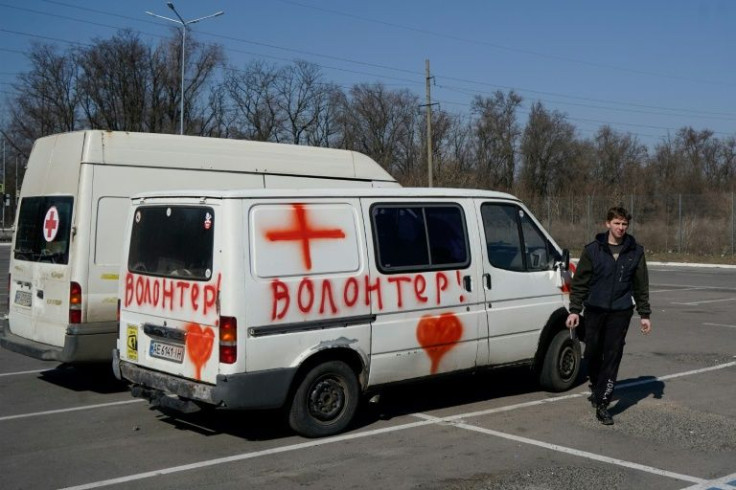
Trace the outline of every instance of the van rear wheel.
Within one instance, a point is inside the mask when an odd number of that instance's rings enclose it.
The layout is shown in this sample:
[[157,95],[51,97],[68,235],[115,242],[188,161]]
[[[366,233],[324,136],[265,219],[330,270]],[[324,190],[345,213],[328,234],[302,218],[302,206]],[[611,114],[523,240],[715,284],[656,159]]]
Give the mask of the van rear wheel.
[[295,392],[289,412],[289,424],[292,429],[299,434],[306,437],[319,437],[331,435],[338,433],[345,429],[352,420],[357,410],[359,397],[359,388],[356,376],[352,369],[345,363],[341,361],[330,361],[315,366],[304,376]]
[[554,336],[547,349],[541,371],[539,380],[542,387],[549,391],[558,392],[570,389],[574,384],[580,372],[581,358],[581,350],[579,341],[575,339],[571,339],[568,329],[563,329]]

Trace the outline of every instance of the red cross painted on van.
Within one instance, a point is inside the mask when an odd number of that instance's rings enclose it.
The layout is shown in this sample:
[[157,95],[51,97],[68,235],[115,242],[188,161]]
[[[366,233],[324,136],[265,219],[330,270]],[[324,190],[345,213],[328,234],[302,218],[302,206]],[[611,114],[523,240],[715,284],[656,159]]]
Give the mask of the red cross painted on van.
[[293,204],[295,216],[294,223],[292,228],[266,231],[266,238],[271,241],[294,241],[301,242],[302,254],[304,265],[307,270],[311,270],[312,266],[311,256],[310,241],[317,239],[340,239],[345,238],[345,234],[341,229],[337,228],[330,229],[324,228],[320,229],[312,228],[307,216],[307,211],[302,204]]
[[47,242],[50,242],[54,240],[58,232],[59,228],[59,220],[58,218],[59,214],[57,209],[54,205],[48,209],[44,219],[44,237]]

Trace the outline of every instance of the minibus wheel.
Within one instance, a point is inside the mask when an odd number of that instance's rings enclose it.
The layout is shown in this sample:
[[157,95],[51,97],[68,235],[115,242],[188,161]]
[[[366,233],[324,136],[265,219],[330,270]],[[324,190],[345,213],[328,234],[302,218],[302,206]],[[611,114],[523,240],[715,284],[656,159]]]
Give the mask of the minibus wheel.
[[581,350],[579,341],[570,337],[569,331],[565,328],[557,333],[553,338],[547,349],[540,374],[540,383],[543,388],[549,391],[558,392],[570,389],[576,381],[580,371],[581,359]]
[[307,372],[296,389],[288,414],[290,427],[296,432],[306,437],[319,437],[331,435],[338,433],[345,429],[352,420],[357,410],[359,398],[359,389],[357,377],[352,369],[345,363],[341,361],[329,361],[317,365]]

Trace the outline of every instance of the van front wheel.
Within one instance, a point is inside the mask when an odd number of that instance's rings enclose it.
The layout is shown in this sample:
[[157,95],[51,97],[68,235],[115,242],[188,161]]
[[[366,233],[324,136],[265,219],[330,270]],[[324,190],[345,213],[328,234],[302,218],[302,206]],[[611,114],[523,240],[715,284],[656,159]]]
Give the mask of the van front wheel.
[[296,432],[305,437],[319,437],[331,435],[338,433],[345,429],[353,419],[358,407],[359,391],[358,381],[354,372],[347,364],[341,361],[330,361],[318,365],[313,368],[304,376],[295,392],[289,412],[289,425]]
[[540,375],[540,383],[543,388],[549,391],[558,392],[570,389],[574,384],[580,372],[581,358],[581,350],[579,341],[575,339],[571,339],[568,329],[563,329],[555,335],[549,345],[545,356]]

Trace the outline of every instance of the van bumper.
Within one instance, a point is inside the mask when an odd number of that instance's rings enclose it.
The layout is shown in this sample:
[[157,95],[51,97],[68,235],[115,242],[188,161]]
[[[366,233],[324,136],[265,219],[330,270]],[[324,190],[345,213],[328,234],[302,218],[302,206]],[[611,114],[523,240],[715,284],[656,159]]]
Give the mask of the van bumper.
[[[145,389],[160,391],[162,395],[175,395],[186,399],[230,409],[275,409],[284,405],[296,372],[296,368],[284,368],[229,375],[218,375],[215,385],[197,382],[152,370],[119,359],[117,348],[113,353],[113,371],[118,378]],[[134,391],[140,394],[140,389]]]
[[102,322],[96,323],[74,324],[67,326],[63,346],[59,347],[30,340],[11,333],[6,320],[0,335],[0,345],[5,349],[38,359],[66,363],[82,363],[109,362],[111,358],[111,350],[115,347],[118,333],[116,322]]

